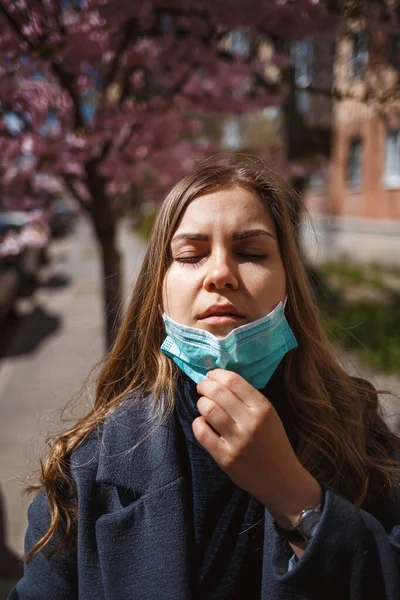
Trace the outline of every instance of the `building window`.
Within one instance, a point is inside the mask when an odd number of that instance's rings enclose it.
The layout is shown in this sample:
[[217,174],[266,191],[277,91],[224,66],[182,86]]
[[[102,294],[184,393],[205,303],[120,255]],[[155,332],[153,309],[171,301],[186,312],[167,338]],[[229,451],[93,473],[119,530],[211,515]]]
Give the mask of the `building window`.
[[362,154],[362,142],[360,138],[353,138],[350,142],[349,147],[349,151],[347,169],[347,181],[350,186],[355,187],[359,186],[361,182]]
[[366,68],[368,63],[368,34],[364,31],[356,33],[353,37],[353,46],[351,58],[351,71],[353,77],[362,77],[365,73]]
[[232,151],[238,150],[242,144],[242,138],[241,129],[238,120],[234,118],[232,118],[225,121],[222,132],[222,145]]
[[292,58],[294,63],[295,73],[295,82],[299,87],[304,88],[310,84],[312,79],[312,39],[306,39],[306,40],[295,42],[292,47]]
[[228,47],[231,52],[236,55],[241,56],[247,56],[250,50],[249,35],[248,30],[242,28],[231,31],[228,35]]
[[326,170],[320,170],[318,171],[314,171],[310,174],[308,182],[308,186],[310,190],[317,191],[325,191],[327,184],[327,174]]
[[387,46],[388,60],[391,65],[397,70],[400,70],[400,35],[392,35],[388,37],[388,42]]
[[305,117],[310,112],[311,104],[310,93],[306,90],[312,81],[312,72],[313,44],[311,38],[297,42],[293,43],[291,52],[294,65],[294,78],[296,87],[295,98],[297,110]]
[[296,107],[298,111],[301,115],[306,116],[310,113],[311,105],[311,100],[310,93],[306,90],[296,90],[295,95],[295,99]]
[[162,11],[159,15],[159,29],[160,33],[165,34],[172,33],[174,28],[174,19],[171,13],[170,13],[166,11]]
[[400,187],[400,129],[396,129],[388,131],[386,142],[386,154],[385,177],[385,185],[388,187]]

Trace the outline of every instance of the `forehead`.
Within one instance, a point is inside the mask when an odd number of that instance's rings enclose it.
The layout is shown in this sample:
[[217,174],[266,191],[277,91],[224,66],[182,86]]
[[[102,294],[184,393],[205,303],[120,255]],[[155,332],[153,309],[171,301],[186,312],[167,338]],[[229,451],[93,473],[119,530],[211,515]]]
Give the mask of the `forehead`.
[[255,226],[262,226],[273,233],[275,229],[271,215],[262,200],[254,193],[239,187],[235,187],[206,194],[191,201],[183,213],[175,233],[182,231],[194,230],[199,231],[206,230],[221,230],[229,233]]

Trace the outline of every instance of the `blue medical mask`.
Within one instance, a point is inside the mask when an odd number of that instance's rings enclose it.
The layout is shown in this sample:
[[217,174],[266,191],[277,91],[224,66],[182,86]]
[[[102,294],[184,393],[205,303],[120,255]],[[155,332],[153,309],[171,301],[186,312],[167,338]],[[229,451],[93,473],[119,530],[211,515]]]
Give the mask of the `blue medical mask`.
[[297,341],[285,317],[283,303],[279,302],[275,309],[267,315],[257,320],[235,328],[229,334],[222,338],[218,338],[207,331],[179,324],[163,313],[167,336],[161,346],[161,351],[172,359],[187,376],[197,383],[204,379],[208,371],[217,368],[227,369],[237,373],[257,389],[264,388],[285,355],[291,350],[297,347]]

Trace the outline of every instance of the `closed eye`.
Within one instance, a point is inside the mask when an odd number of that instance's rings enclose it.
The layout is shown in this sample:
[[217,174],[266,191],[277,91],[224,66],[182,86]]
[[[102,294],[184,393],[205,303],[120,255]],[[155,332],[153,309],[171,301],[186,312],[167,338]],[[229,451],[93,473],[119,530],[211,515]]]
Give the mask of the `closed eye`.
[[174,259],[177,261],[183,263],[193,263],[197,262],[206,256],[203,255],[202,256],[198,256],[182,257],[178,257]]
[[266,259],[268,255],[264,254],[255,254],[239,253],[239,257],[240,256],[246,259],[253,260],[259,260]]
[[[240,253],[236,255],[245,260],[254,261],[260,261],[265,259],[269,256],[266,254],[258,254]],[[196,263],[200,261],[208,255],[197,255],[196,256],[182,257],[178,257],[174,259],[177,261],[183,263]]]

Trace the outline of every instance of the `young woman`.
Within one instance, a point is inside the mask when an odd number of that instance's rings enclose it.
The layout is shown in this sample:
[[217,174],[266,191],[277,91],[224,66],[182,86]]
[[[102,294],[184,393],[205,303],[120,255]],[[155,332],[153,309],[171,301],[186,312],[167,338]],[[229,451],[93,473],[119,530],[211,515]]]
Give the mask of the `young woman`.
[[161,205],[129,308],[115,344],[101,372],[93,411],[53,443],[41,476],[40,491],[29,509],[25,575],[8,597],[12,599],[133,599],[138,600],[251,599],[397,600],[400,596],[400,505],[397,494],[399,439],[389,431],[379,414],[377,396],[370,383],[350,378],[340,367],[320,327],[317,309],[310,294],[299,245],[299,200],[284,183],[257,162],[201,166],[177,184]]

